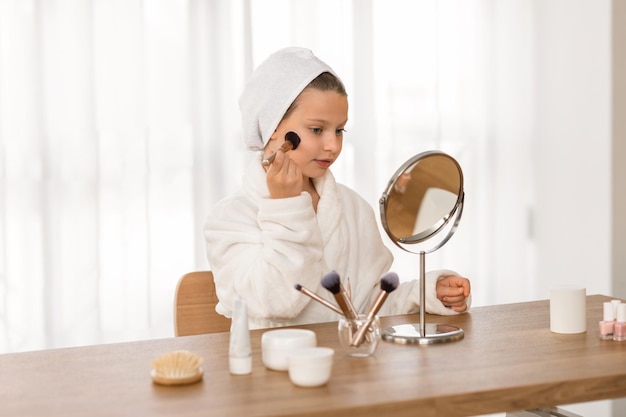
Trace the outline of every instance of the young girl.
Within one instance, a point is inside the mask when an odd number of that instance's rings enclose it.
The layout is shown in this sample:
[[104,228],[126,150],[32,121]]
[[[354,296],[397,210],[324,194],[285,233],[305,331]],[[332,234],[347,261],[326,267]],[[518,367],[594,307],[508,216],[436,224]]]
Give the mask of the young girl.
[[[332,303],[335,296],[320,285],[322,277],[330,271],[336,271],[345,283],[349,276],[353,304],[359,312],[366,313],[373,299],[380,290],[380,279],[389,269],[393,260],[391,253],[383,244],[372,207],[354,191],[336,182],[329,168],[340,155],[348,111],[347,94],[341,81],[332,69],[305,48],[285,48],[273,54],[254,71],[240,99],[245,142],[248,148],[258,152],[244,174],[242,189],[218,203],[209,216],[204,229],[209,262],[214,275],[219,302],[215,310],[230,318],[236,295],[246,300],[251,328],[263,328],[338,320],[337,313],[297,291],[294,286],[299,284]],[[470,282],[451,271],[434,271],[427,274],[426,311],[436,314],[455,314],[469,309]],[[379,313],[383,315],[419,312],[419,283],[414,280],[402,283],[390,294]],[[286,153],[279,150],[289,131],[297,132],[301,140],[297,148]],[[266,168],[261,161],[276,152],[275,160]]]

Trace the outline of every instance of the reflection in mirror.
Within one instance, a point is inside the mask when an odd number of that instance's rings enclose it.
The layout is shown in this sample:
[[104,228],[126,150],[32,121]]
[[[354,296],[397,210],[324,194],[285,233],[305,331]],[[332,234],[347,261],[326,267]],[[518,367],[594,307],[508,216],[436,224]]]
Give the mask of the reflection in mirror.
[[420,158],[415,157],[408,161],[405,168],[401,168],[390,182],[386,193],[385,204],[381,205],[382,222],[392,240],[403,243],[415,243],[423,241],[440,230],[449,219],[462,195],[462,177],[460,169],[455,160],[444,154],[433,154],[427,157],[420,153]]
[[[420,265],[420,326],[414,325],[395,326],[382,332],[382,340],[405,344],[425,344],[449,342],[462,339],[464,334],[462,330],[453,326],[439,324],[427,326],[425,322],[425,254],[436,250],[446,243],[455,231],[462,214],[464,201],[463,178],[461,167],[454,158],[442,152],[436,151],[428,151],[414,156],[399,168],[389,182],[380,200],[381,222],[388,235],[396,245],[408,252],[419,253]],[[412,250],[415,244],[424,242],[439,234],[439,238],[426,249]]]

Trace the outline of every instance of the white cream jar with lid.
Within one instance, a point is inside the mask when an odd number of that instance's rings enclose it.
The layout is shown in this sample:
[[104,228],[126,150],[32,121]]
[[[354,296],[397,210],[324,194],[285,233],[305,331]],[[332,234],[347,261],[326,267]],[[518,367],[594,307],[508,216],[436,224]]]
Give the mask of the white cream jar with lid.
[[316,333],[307,329],[276,329],[264,332],[261,337],[262,357],[263,364],[268,368],[273,370],[284,371],[288,371],[288,354],[292,351],[304,348],[316,347],[317,343]]
[[291,382],[295,385],[302,387],[316,387],[324,385],[329,381],[332,371],[334,353],[333,349],[326,347],[312,347],[293,350],[288,356],[288,371]]

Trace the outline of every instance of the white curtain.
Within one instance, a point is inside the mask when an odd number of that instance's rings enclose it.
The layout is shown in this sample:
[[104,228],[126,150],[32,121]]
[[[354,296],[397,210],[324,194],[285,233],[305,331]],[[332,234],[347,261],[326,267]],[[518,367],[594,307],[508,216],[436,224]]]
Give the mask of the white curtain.
[[[476,306],[500,300],[492,290],[498,270],[490,256],[506,234],[524,252],[528,243],[524,230],[495,230],[489,227],[500,206],[499,194],[523,208],[527,206],[527,184],[521,181],[515,195],[494,176],[499,148],[493,104],[498,89],[491,70],[498,48],[493,39],[501,9],[487,0],[329,0],[319,1],[249,0],[0,0],[0,352],[102,343],[173,335],[172,308],[176,280],[187,271],[208,268],[201,228],[210,206],[236,188],[250,154],[243,149],[237,100],[248,73],[270,53],[289,44],[308,47],[342,74],[350,97],[350,115],[344,151],[334,171],[339,180],[360,192],[378,213],[378,197],[396,168],[413,154],[438,148],[459,159],[466,179],[466,209],[459,230],[446,246],[428,258],[427,268],[450,267],[472,278]],[[417,256],[396,250],[396,269],[404,280],[417,276]],[[526,154],[522,134],[508,159],[523,168]],[[529,274],[524,263],[508,277],[514,282]],[[524,229],[523,212],[517,224]]]

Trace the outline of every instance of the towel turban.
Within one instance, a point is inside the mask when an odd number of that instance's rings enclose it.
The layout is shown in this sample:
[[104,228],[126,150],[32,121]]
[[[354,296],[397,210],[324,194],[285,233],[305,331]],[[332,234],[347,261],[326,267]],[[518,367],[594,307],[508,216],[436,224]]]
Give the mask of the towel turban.
[[244,142],[249,150],[262,150],[279,124],[288,108],[309,83],[322,73],[329,72],[336,76],[335,72],[308,49],[296,47],[289,47],[277,51],[271,55],[256,69],[248,80],[239,101],[243,127]]

